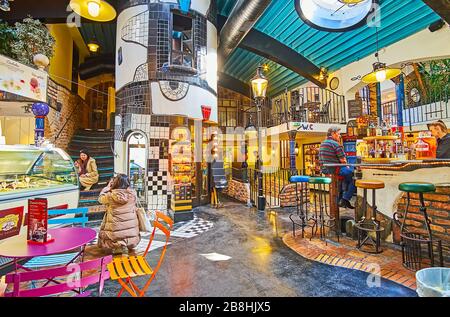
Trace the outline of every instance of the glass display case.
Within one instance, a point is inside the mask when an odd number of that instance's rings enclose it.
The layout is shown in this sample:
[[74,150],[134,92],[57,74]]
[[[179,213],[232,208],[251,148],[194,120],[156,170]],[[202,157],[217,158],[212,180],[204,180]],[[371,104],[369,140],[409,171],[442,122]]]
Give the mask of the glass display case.
[[0,202],[23,197],[33,196],[37,194],[42,195],[70,190],[74,190],[78,191],[78,179],[75,167],[69,155],[62,150],[57,148],[40,148],[29,146],[0,146]]
[[309,176],[320,176],[321,174],[319,158],[319,153],[320,143],[314,143],[312,144],[304,144],[303,147],[303,155],[305,174]]

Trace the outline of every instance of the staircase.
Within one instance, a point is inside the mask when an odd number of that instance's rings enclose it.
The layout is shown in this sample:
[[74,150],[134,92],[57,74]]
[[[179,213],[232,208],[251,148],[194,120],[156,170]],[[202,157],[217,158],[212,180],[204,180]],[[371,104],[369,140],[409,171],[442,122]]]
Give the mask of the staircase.
[[98,195],[102,188],[105,187],[113,175],[114,169],[114,156],[113,152],[114,132],[113,130],[95,130],[86,129],[82,130],[78,130],[73,137],[68,147],[68,152],[74,161],[79,158],[79,151],[85,148],[96,161],[99,174],[99,182],[93,186],[90,191],[80,191],[79,207],[86,206],[98,205]]

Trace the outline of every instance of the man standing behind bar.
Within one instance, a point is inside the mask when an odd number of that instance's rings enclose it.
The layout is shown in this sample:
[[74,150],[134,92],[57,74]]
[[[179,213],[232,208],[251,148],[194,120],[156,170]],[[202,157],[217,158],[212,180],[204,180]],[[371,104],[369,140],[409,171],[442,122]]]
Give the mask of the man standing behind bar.
[[339,206],[351,209],[356,208],[351,205],[350,201],[356,190],[352,176],[353,176],[353,169],[347,166],[345,167],[325,167],[324,164],[340,164],[338,163],[346,164],[347,162],[343,147],[339,144],[340,138],[340,128],[336,127],[332,127],[328,129],[327,135],[327,139],[321,143],[319,151],[319,160],[323,173],[335,175],[338,168],[339,172],[338,175],[344,177],[344,188],[346,188],[342,198],[339,202]]
[[428,128],[431,132],[433,136],[437,139],[437,143],[436,158],[439,159],[450,159],[450,134],[446,131],[448,131],[447,127],[442,120],[438,120],[429,124],[428,123]]

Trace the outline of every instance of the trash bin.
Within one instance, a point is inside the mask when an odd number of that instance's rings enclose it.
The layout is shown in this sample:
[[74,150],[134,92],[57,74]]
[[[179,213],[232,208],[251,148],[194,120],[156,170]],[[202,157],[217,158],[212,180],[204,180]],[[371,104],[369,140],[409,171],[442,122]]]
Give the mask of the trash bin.
[[420,297],[450,297],[450,268],[438,267],[428,268],[420,270],[416,272],[417,292]]

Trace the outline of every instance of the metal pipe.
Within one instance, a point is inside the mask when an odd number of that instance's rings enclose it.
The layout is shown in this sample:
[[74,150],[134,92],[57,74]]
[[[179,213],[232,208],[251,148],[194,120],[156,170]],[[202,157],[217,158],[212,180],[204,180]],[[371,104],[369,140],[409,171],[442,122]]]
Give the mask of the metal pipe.
[[228,18],[221,31],[220,35],[218,52],[220,52],[220,56],[219,61],[223,64],[228,57],[240,43],[256,23],[273,0],[254,0],[250,1],[246,0],[238,0],[232,10]]

